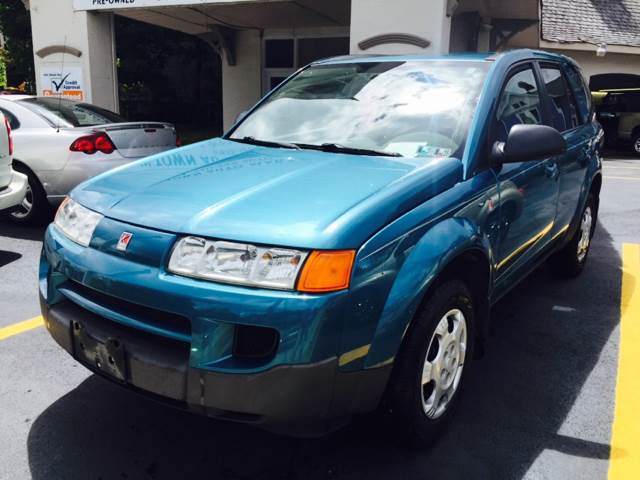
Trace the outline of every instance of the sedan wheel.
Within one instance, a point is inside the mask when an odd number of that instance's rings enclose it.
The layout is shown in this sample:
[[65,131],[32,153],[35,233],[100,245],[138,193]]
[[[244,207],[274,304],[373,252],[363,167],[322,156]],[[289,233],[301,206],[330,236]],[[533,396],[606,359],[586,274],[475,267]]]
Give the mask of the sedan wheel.
[[9,218],[15,223],[22,224],[36,224],[43,220],[47,219],[47,214],[50,213],[50,207],[44,190],[37,177],[29,170],[18,164],[13,166],[15,170],[27,175],[28,179],[28,183],[25,196],[22,202],[10,212]]
[[11,213],[12,217],[17,220],[23,220],[28,217],[31,213],[33,206],[33,191],[30,185],[27,185],[26,193],[24,198],[20,205],[17,206]]

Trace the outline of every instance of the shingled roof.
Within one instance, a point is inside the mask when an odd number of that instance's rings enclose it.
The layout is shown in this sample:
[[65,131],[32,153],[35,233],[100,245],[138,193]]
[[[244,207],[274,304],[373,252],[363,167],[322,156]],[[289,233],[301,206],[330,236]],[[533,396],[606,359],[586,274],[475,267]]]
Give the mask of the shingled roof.
[[609,45],[619,45],[640,47],[640,0],[541,0],[541,34],[543,40],[558,42],[580,42],[605,43]]

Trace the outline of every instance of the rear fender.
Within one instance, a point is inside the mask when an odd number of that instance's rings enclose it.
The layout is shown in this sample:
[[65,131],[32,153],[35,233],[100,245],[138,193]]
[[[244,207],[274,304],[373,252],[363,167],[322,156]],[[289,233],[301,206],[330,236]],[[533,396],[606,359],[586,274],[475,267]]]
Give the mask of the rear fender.
[[413,247],[408,246],[411,252],[399,271],[392,286],[373,337],[365,363],[365,368],[377,367],[391,363],[398,351],[414,315],[428,290],[448,264],[464,252],[472,251],[480,251],[487,257],[491,266],[493,256],[489,240],[480,231],[477,225],[465,218],[451,217],[430,228]]

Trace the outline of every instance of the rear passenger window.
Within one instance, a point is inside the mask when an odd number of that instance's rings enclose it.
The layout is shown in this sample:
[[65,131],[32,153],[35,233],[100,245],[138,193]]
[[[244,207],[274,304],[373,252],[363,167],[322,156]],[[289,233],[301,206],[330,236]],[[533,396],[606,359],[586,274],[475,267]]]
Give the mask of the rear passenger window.
[[551,116],[552,126],[561,132],[573,129],[581,123],[578,114],[578,110],[572,94],[564,77],[560,69],[556,67],[542,66],[542,75],[546,88],[547,93],[551,101]]
[[573,65],[569,65],[565,67],[565,72],[569,81],[570,87],[574,94],[578,107],[580,118],[580,123],[586,123],[589,119],[592,108],[592,100],[590,91],[579,69]]
[[542,114],[540,98],[538,88],[532,68],[528,68],[514,74],[507,82],[501,94],[497,112],[498,129],[497,136],[499,141],[505,141],[508,134],[512,126],[518,124],[542,124]]

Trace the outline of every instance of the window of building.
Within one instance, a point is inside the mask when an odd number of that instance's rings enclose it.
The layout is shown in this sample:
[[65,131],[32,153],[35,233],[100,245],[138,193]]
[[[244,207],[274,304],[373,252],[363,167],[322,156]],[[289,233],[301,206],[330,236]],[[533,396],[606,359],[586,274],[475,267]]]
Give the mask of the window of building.
[[267,39],[265,42],[265,68],[293,68],[295,64],[294,59],[294,39]]
[[349,54],[349,37],[343,36],[297,36],[289,37],[268,38],[264,40],[264,56],[263,89],[265,93],[276,87],[299,68],[319,59],[341,55]]
[[580,124],[577,107],[572,94],[564,77],[561,71],[558,67],[542,66],[542,75],[548,95],[551,100],[551,118],[552,126],[561,132],[573,129]]
[[527,68],[516,73],[509,78],[502,92],[498,106],[497,114],[498,128],[497,136],[499,141],[505,141],[512,126],[518,124],[543,124],[540,98],[535,76],[531,68]]

